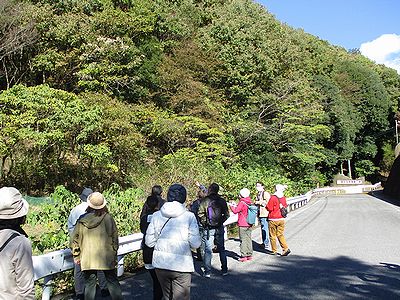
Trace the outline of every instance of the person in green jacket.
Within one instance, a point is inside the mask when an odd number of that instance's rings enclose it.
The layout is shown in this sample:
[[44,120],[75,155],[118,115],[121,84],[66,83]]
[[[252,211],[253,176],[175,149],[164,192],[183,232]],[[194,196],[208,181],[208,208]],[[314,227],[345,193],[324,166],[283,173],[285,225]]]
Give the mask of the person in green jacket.
[[87,198],[88,206],[85,214],[79,219],[71,236],[70,241],[70,247],[76,264],[80,264],[85,280],[85,300],[90,300],[95,299],[96,291],[96,287],[97,271],[101,270],[104,272],[111,298],[115,300],[123,299],[120,285],[117,276],[117,252],[119,244],[118,239],[118,233],[115,221],[109,213],[106,204],[106,200],[102,194],[98,192],[94,192]]

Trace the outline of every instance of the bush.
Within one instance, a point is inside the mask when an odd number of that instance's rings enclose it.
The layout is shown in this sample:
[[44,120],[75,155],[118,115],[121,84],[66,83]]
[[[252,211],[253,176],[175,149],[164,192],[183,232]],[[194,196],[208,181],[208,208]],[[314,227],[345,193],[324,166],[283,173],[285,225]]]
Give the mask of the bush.
[[[164,187],[166,192],[168,186],[175,182],[179,182],[186,186],[188,191],[187,204],[196,197],[197,188],[193,182],[198,181],[206,185],[216,181],[221,187],[221,193],[227,201],[236,200],[239,190],[244,187],[249,188],[252,192],[251,196],[254,200],[256,194],[255,185],[257,181],[262,181],[269,192],[273,194],[275,184],[279,183],[288,185],[287,196],[293,196],[304,190],[307,184],[297,184],[284,177],[278,170],[268,170],[260,166],[246,167],[237,164],[225,169],[220,161],[184,155],[184,152],[179,154],[166,156],[158,165],[147,169],[147,173],[140,173],[130,177],[141,179],[134,181],[141,186],[124,190],[120,186],[114,183],[107,189],[103,191],[111,215],[115,219],[120,236],[125,236],[129,234],[140,232],[139,225],[139,216],[146,197],[150,191],[153,184],[157,183]],[[69,237],[67,227],[68,216],[73,207],[81,203],[78,195],[73,193],[62,186],[57,186],[50,199],[36,205],[31,205],[31,209],[27,219],[26,229],[32,241],[34,255],[67,248],[69,244]],[[132,272],[143,265],[140,251],[125,256],[124,262],[125,270]],[[55,281],[56,291],[61,292],[66,289],[71,289],[73,285],[73,277],[68,273],[58,275]],[[230,234],[235,234],[236,226],[229,226]]]

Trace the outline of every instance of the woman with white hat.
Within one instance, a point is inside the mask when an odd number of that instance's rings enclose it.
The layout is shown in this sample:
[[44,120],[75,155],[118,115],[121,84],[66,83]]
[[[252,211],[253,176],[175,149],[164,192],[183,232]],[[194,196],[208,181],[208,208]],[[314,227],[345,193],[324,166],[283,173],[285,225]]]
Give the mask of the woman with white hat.
[[240,190],[239,197],[240,200],[238,204],[233,203],[229,203],[230,208],[234,214],[238,214],[238,222],[237,222],[239,229],[240,247],[241,257],[237,260],[244,262],[252,260],[253,251],[251,234],[252,232],[252,225],[248,223],[246,219],[248,215],[248,206],[252,204],[250,196],[250,189],[244,188]]
[[277,247],[276,240],[278,239],[280,245],[282,249],[282,253],[281,256],[288,256],[291,252],[287,245],[285,237],[284,238],[285,221],[284,217],[281,212],[280,207],[287,207],[286,197],[284,195],[284,191],[287,187],[286,185],[278,184],[275,187],[275,193],[271,197],[267,205],[267,208],[269,212],[269,234],[271,246],[272,254],[277,256]]
[[27,202],[16,188],[12,187],[4,187],[0,189],[0,298],[17,300],[34,299],[34,277],[32,257],[32,249],[31,244],[25,232],[21,227],[25,222],[29,207]]
[[71,236],[70,241],[70,247],[76,264],[80,264],[85,280],[84,300],[90,300],[95,299],[96,291],[96,287],[97,271],[102,270],[105,275],[109,292],[113,300],[119,299],[123,299],[120,285],[118,281],[116,268],[117,264],[117,252],[119,244],[117,228],[114,220],[108,212],[106,205],[106,200],[102,194],[98,192],[94,192],[88,196],[87,200],[88,204],[87,213],[79,219]]

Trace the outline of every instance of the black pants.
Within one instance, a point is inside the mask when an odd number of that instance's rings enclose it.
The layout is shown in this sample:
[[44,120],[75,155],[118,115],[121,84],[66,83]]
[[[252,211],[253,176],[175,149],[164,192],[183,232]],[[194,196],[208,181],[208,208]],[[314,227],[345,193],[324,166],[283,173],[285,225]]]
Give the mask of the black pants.
[[153,284],[153,300],[161,300],[163,296],[162,289],[160,283],[156,274],[155,269],[148,269],[149,272],[152,278]]
[[[107,285],[110,295],[113,300],[123,300],[121,288],[117,276],[117,272],[114,268],[113,270],[104,270],[104,274],[106,279]],[[95,300],[96,290],[97,274],[97,270],[86,270],[81,272],[84,274],[85,282],[85,300]]]
[[156,273],[162,289],[163,295],[163,300],[190,300],[191,273],[183,272],[178,272],[169,270],[161,269],[156,269]]

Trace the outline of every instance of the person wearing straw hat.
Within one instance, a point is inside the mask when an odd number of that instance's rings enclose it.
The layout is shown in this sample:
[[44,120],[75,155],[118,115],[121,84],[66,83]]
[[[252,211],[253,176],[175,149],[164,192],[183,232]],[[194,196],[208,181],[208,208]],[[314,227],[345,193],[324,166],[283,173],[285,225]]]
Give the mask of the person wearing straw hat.
[[21,227],[25,222],[29,207],[27,202],[16,188],[12,187],[4,187],[0,189],[0,299],[34,300],[34,274],[32,258],[32,249],[31,244],[25,232]]
[[87,200],[88,204],[87,213],[79,219],[70,238],[70,246],[74,259],[75,263],[80,265],[85,281],[84,300],[95,300],[96,292],[96,286],[97,272],[100,270],[104,272],[109,292],[112,299],[115,300],[123,299],[120,285],[117,276],[117,252],[119,244],[118,241],[118,233],[115,221],[109,213],[106,204],[106,200],[102,194],[98,192],[94,192],[88,196]]
[[[93,193],[93,191],[91,188],[85,187],[82,191],[79,197],[82,202],[76,206],[72,209],[68,218],[68,230],[70,237],[80,217],[86,214],[86,210],[88,206],[87,199],[89,195]],[[85,284],[84,277],[79,264],[74,264],[74,284],[76,299],[79,300],[84,300],[84,288]],[[105,277],[104,272],[98,270],[97,276],[102,296],[104,297],[109,295],[107,284]]]

